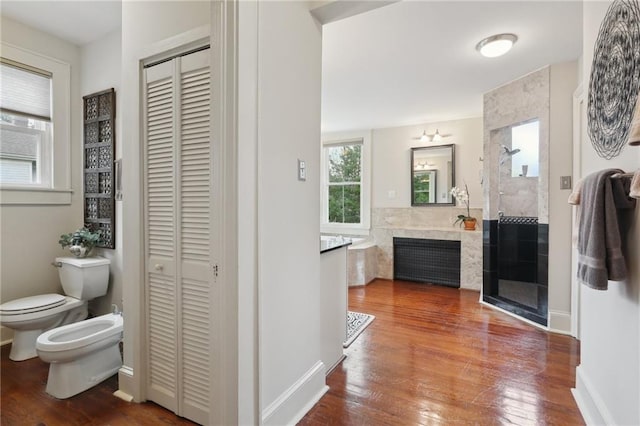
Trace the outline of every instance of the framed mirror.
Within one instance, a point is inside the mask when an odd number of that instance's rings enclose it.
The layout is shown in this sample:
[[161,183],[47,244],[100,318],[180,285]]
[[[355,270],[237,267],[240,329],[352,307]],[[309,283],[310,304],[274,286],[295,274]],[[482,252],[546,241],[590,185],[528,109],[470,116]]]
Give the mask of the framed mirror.
[[454,144],[411,148],[411,206],[450,206],[455,204],[450,192],[455,184],[454,175],[455,177]]

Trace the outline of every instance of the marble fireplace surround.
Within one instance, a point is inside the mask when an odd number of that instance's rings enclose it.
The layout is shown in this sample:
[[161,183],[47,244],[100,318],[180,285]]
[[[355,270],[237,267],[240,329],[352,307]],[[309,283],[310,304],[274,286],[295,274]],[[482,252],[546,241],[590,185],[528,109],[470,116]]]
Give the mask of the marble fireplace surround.
[[482,226],[481,221],[482,209],[470,209],[471,216],[478,218],[478,225],[475,231],[466,231],[457,225],[452,225],[459,214],[466,214],[466,209],[457,207],[416,207],[412,208],[372,208],[372,227],[371,234],[378,248],[378,277],[386,279],[393,279],[393,238],[398,237],[445,240],[461,241],[461,288],[480,291],[482,284]]

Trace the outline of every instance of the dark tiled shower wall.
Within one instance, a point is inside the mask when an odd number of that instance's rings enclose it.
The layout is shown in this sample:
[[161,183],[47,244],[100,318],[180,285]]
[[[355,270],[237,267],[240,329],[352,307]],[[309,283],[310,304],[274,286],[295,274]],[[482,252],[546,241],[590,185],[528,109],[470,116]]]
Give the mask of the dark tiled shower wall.
[[549,224],[538,224],[538,258],[537,267],[538,299],[538,308],[539,312],[543,312],[545,317],[545,321],[544,325],[546,325],[546,320],[548,309],[548,252],[549,230]]
[[[502,234],[499,239],[498,220],[483,220],[483,300],[528,319],[543,325],[547,325],[548,299],[548,224],[531,225],[527,224],[500,224],[500,230]],[[538,307],[535,309],[498,297],[499,287],[499,279],[528,282],[537,284]]]
[[498,251],[499,255],[498,262],[498,279],[534,283],[538,283],[537,276],[538,270],[537,266],[538,260],[538,222],[529,224],[513,223],[502,223],[498,222]]
[[497,220],[483,220],[483,294],[488,295],[497,294],[498,290],[498,239]]

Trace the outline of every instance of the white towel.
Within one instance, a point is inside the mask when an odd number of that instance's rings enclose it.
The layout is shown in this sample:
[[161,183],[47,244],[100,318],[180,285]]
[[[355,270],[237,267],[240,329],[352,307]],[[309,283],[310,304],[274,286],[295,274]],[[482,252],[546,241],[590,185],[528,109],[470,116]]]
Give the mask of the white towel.
[[580,203],[582,186],[583,184],[583,179],[579,179],[574,186],[573,190],[568,199],[568,203],[574,205],[579,205]]
[[638,199],[640,198],[640,169],[639,169],[637,170],[636,170],[631,180],[629,196]]

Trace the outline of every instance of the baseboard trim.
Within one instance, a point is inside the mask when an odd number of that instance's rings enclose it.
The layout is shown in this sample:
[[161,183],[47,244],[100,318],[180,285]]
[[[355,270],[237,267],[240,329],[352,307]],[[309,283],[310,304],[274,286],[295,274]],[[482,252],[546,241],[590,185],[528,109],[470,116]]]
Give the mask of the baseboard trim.
[[572,336],[571,329],[571,322],[572,320],[570,312],[566,312],[560,311],[549,310],[549,331],[560,334],[568,335]]
[[131,402],[133,401],[133,397],[131,395],[121,391],[122,390],[116,390],[113,394],[114,396],[123,400],[127,402]]
[[294,425],[300,421],[304,416],[318,401],[329,389],[325,382],[325,366],[320,360],[302,376],[265,409],[262,414],[262,424],[266,426],[271,425]]
[[118,371],[118,377],[119,389],[115,392],[118,392],[118,397],[124,399],[130,397],[129,401],[134,400],[133,396],[134,380],[134,373],[133,368],[123,365]]
[[576,387],[571,389],[575,401],[587,425],[611,425],[616,424],[611,414],[588,378],[581,365],[576,368]]
[[332,373],[335,368],[346,359],[346,355],[342,354],[342,355],[338,361],[325,372],[325,376],[327,376]]
[[[504,309],[484,301],[485,300],[480,300],[480,304],[501,312],[528,324],[545,331],[550,331],[548,327],[545,326],[515,314]],[[482,299],[482,293],[481,296]]]

